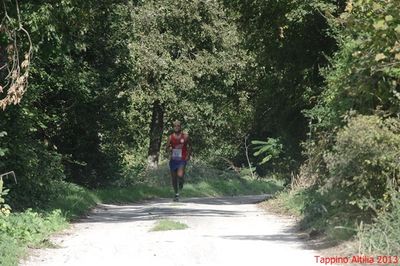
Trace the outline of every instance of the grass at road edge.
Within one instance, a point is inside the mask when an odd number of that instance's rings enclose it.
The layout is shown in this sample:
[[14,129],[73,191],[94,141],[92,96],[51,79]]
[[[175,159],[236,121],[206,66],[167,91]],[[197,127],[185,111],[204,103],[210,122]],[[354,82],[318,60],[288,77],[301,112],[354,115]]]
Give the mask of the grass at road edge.
[[339,197],[334,193],[328,195],[322,195],[312,188],[300,188],[293,190],[288,189],[276,193],[274,197],[260,204],[264,208],[273,213],[294,217],[298,222],[297,232],[300,237],[304,239],[310,248],[318,251],[319,255],[326,256],[350,256],[358,254],[358,249],[359,243],[357,237],[358,228],[357,222],[361,215],[359,211],[341,206],[332,206],[330,203],[332,198]]
[[[260,180],[237,179],[223,180],[216,179],[214,180],[201,181],[194,183],[189,183],[185,184],[184,188],[181,192],[181,197],[208,197],[231,196],[245,195],[262,194],[268,193],[272,194],[283,188],[277,181],[269,180],[264,181]],[[125,203],[134,202],[139,200],[159,198],[172,198],[174,194],[171,186],[151,186],[144,184],[132,186],[125,188],[113,188],[95,191],[95,193],[102,203]]]

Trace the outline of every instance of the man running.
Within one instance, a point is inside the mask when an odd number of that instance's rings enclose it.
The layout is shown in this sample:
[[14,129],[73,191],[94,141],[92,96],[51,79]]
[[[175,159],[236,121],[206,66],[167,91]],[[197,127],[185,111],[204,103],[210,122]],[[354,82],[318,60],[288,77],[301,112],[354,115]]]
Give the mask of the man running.
[[169,155],[170,160],[169,165],[171,173],[172,183],[175,194],[174,202],[179,200],[179,192],[183,187],[184,181],[185,167],[187,162],[190,158],[192,149],[191,142],[189,138],[189,135],[182,132],[181,125],[180,121],[176,120],[173,125],[174,132],[168,137],[167,144],[167,152]]

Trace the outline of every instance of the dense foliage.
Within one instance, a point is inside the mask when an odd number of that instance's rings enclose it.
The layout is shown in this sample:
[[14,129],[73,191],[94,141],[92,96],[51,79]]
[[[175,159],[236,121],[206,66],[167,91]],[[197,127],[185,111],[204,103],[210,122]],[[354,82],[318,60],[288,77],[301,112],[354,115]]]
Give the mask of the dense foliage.
[[[190,132],[197,155],[207,154],[211,157],[232,156],[232,145],[240,145],[246,120],[251,110],[245,84],[242,75],[252,60],[239,45],[241,37],[232,18],[228,17],[219,1],[165,1],[145,1],[131,7],[133,33],[129,44],[134,64],[134,70],[136,74],[134,91],[131,95],[132,103],[131,118],[133,124],[140,120],[138,132],[149,141],[149,153],[151,163],[157,164],[163,133],[171,129],[171,123],[176,119],[181,119],[186,130]],[[212,153],[208,147],[213,146]],[[239,107],[242,112],[236,112]]]
[[285,1],[269,0],[267,1],[226,1],[239,16],[238,22],[245,34],[244,43],[248,49],[255,53],[256,65],[251,79],[253,83],[252,100],[255,109],[250,134],[253,139],[264,139],[268,137],[280,138],[284,146],[283,162],[278,165],[287,172],[295,171],[302,161],[300,143],[305,140],[308,129],[308,120],[303,114],[304,110],[313,107],[316,102],[316,97],[321,93],[324,80],[320,72],[320,68],[328,64],[327,56],[331,55],[336,47],[335,40],[327,33],[329,26],[327,21],[323,14],[323,9],[335,9],[334,1]]
[[374,1],[366,0],[347,1],[344,11],[335,16],[328,15],[332,35],[337,41],[338,49],[330,60],[331,64],[322,70],[325,85],[316,105],[304,113],[311,119],[310,138],[304,145],[307,160],[302,167],[304,175],[300,176],[314,184],[314,190],[321,191],[325,202],[330,205],[323,215],[331,220],[325,223],[331,223],[334,216],[338,217],[345,207],[358,215],[353,220],[347,219],[349,224],[363,220],[367,223],[371,217],[375,217],[373,225],[359,226],[360,252],[371,254],[380,253],[390,254],[397,247],[395,243],[398,239],[397,231],[399,224],[396,220],[398,216],[398,199],[400,174],[399,167],[399,127],[400,103],[399,99],[400,65],[399,43],[400,33],[400,5],[399,1],[383,0]]
[[[323,71],[326,82],[326,87],[319,97],[319,103],[306,113],[313,121],[311,131],[314,136],[307,145],[307,150],[309,167],[321,173],[320,179],[332,184],[339,180],[347,184],[348,191],[345,195],[347,202],[361,201],[366,197],[380,199],[385,194],[387,179],[393,179],[398,180],[398,147],[399,143],[398,130],[400,102],[398,98],[400,77],[399,72],[400,62],[398,42],[400,34],[398,24],[400,20],[399,14],[400,4],[396,1],[349,1],[344,12],[335,18],[331,18],[332,31],[339,45],[339,49],[332,58],[332,65]],[[357,114],[371,115],[352,118]]]

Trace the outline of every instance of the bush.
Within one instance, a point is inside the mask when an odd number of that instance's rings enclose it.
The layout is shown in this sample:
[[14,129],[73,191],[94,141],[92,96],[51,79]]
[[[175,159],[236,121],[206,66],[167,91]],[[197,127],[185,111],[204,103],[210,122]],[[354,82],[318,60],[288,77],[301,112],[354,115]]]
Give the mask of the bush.
[[319,136],[314,139],[310,139],[306,141],[302,144],[304,150],[303,155],[307,158],[304,163],[300,166],[299,170],[299,174],[297,179],[300,179],[301,183],[311,186],[315,184],[321,185],[324,181],[324,179],[328,174],[327,166],[324,159],[324,155],[331,150],[334,142],[334,132],[321,132]]
[[8,188],[10,188],[10,192],[7,198],[8,202],[13,209],[22,210],[25,208],[39,208],[51,202],[54,198],[58,196],[58,193],[52,185],[53,181],[59,181],[65,178],[61,161],[61,155],[56,152],[47,149],[41,145],[34,143],[26,144],[24,145],[16,145],[15,150],[12,156],[6,158],[9,168],[15,170],[18,183],[8,182],[6,183]]
[[17,265],[19,257],[23,254],[27,246],[34,247],[38,247],[46,243],[46,240],[49,236],[52,233],[66,227],[67,223],[60,210],[55,210],[46,214],[37,213],[29,209],[22,213],[12,213],[8,216],[0,215],[0,265]]
[[388,180],[395,180],[397,185],[399,180],[400,133],[400,120],[392,118],[383,119],[377,116],[364,116],[360,115],[350,119],[347,126],[342,129],[338,132],[332,152],[328,152],[324,157],[329,173],[329,177],[324,188],[332,188],[337,186],[345,192],[343,200],[346,204],[356,205],[361,208],[366,208],[365,199],[383,199],[387,191],[387,184]]

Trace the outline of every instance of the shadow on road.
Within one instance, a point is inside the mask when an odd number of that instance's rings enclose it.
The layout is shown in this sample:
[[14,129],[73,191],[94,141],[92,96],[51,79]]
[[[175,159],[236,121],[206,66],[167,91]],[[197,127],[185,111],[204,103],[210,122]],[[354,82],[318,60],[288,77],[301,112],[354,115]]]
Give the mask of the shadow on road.
[[254,241],[252,240],[267,241],[290,242],[299,242],[299,238],[296,235],[288,233],[287,234],[283,234],[265,235],[238,235],[222,236],[223,239],[234,240],[249,240]]
[[252,204],[256,204],[264,201],[272,197],[273,196],[269,194],[265,194],[263,195],[241,196],[226,197],[212,198],[193,198],[183,199],[182,202],[191,203],[210,205],[231,205]]
[[[214,198],[184,198],[178,203],[172,202],[171,199],[162,199],[146,201],[139,203],[127,205],[100,205],[85,217],[77,221],[79,223],[111,223],[155,220],[160,218],[184,216],[199,217],[239,217],[244,215],[240,212],[227,210],[222,210],[219,208],[212,208],[212,206],[251,204],[258,203],[268,198],[270,195],[259,195],[255,196],[226,197]],[[209,205],[211,206],[206,208],[202,207],[201,209],[189,207],[187,205],[192,206],[195,205]]]

